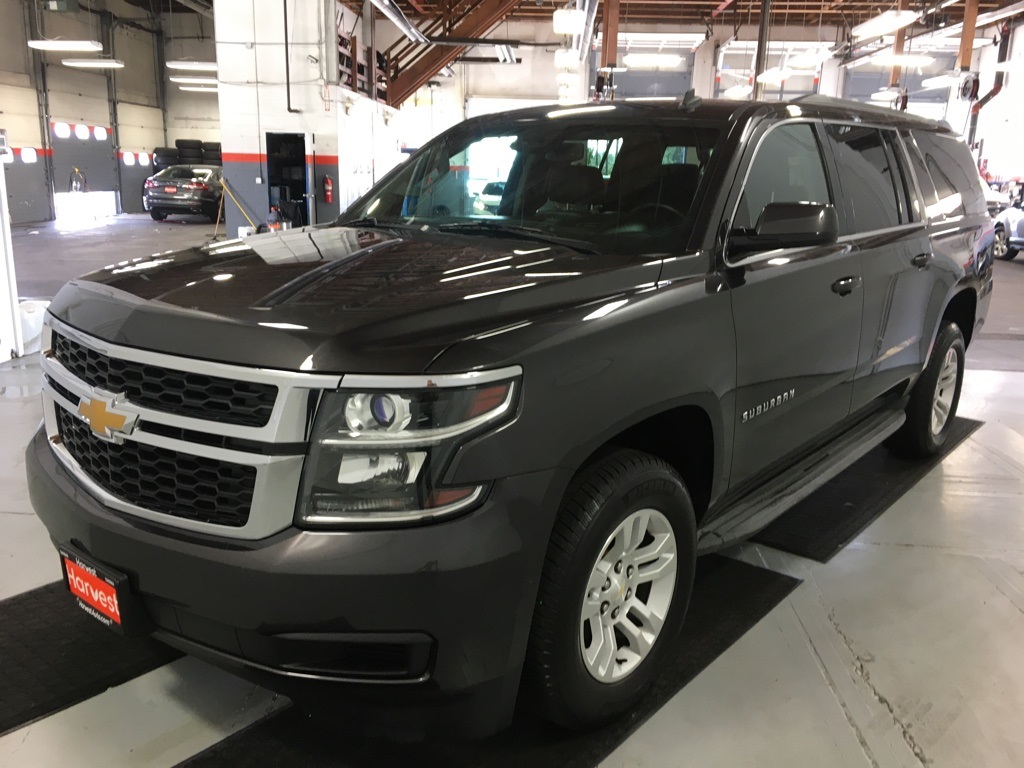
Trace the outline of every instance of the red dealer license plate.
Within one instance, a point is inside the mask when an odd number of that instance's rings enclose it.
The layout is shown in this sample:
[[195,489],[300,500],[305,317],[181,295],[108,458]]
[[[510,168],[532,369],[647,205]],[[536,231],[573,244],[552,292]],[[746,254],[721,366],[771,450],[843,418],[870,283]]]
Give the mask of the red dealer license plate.
[[121,634],[126,634],[125,625],[132,623],[125,614],[131,612],[132,608],[127,576],[95,563],[71,547],[61,546],[57,548],[61,558],[65,583],[80,608],[111,629]]
[[168,194],[176,194],[177,192],[177,187],[175,186],[165,186],[164,188],[164,192]]

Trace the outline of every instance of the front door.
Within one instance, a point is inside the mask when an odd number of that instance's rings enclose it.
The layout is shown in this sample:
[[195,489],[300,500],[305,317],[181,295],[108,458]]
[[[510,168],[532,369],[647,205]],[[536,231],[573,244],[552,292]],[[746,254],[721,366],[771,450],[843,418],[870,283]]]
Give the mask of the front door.
[[[863,308],[859,254],[846,243],[726,257],[733,277],[731,295],[737,346],[737,372],[732,487],[761,472],[769,470],[843,421],[849,414],[860,339]],[[819,125],[808,121],[794,121],[772,126],[759,142],[739,198],[730,231],[753,230],[764,206],[771,202],[814,202],[836,205],[823,154]]]

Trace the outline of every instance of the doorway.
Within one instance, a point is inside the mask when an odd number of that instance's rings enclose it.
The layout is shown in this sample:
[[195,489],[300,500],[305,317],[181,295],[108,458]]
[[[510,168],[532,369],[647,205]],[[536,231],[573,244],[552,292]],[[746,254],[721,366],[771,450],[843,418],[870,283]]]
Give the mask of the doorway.
[[269,206],[278,208],[284,216],[296,227],[310,225],[308,175],[306,141],[305,135],[300,133],[266,133]]

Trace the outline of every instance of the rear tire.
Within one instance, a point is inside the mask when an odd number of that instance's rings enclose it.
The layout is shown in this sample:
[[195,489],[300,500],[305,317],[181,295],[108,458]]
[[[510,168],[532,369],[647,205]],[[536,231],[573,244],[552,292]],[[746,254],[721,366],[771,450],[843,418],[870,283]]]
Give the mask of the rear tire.
[[153,210],[151,210],[150,213],[152,219],[156,221],[162,221],[167,220],[168,214],[164,212]]
[[662,459],[634,450],[615,450],[580,470],[569,484],[550,539],[534,614],[525,672],[525,693],[534,697],[543,717],[569,728],[581,729],[600,724],[626,711],[641,698],[658,673],[665,655],[674,651],[692,591],[696,553],[695,515],[690,497],[678,473]]
[[895,454],[909,458],[927,458],[938,454],[943,448],[956,415],[963,379],[965,356],[965,344],[963,335],[957,323],[948,322],[939,330],[926,367],[915,384],[906,411],[907,421],[885,444]]

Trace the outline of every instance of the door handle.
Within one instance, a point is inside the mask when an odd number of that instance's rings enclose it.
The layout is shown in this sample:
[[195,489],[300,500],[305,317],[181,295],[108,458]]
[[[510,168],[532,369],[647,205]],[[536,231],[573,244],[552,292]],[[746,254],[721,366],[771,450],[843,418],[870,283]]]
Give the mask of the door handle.
[[911,261],[914,266],[920,269],[923,269],[929,266],[934,260],[934,254],[930,252],[926,252],[914,256]]
[[862,278],[859,276],[850,276],[838,280],[831,285],[831,290],[840,296],[846,296],[862,285]]

